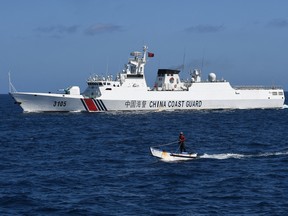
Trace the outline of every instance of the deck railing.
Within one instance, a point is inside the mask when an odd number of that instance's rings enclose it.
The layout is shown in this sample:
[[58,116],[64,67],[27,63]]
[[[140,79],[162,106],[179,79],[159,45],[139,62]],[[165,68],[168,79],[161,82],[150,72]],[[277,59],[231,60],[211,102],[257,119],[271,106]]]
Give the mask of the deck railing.
[[242,89],[241,90],[245,89],[244,90],[248,89],[246,90],[253,89],[267,89],[265,90],[269,89],[278,90],[282,90],[283,88],[279,86],[233,86],[234,89],[238,90]]

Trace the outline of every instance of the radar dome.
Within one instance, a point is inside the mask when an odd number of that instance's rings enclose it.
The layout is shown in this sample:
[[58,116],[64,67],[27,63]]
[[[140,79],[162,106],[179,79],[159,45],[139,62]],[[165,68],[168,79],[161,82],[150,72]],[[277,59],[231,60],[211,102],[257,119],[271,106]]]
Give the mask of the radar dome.
[[208,78],[209,81],[211,82],[215,82],[216,80],[216,74],[214,73],[209,73]]

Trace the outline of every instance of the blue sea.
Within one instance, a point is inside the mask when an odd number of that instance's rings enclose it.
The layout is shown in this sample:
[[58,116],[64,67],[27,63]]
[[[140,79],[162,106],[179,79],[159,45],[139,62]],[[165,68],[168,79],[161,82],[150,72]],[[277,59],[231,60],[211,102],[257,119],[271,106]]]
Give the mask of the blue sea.
[[[239,110],[136,112],[88,113],[23,113],[9,95],[0,95],[0,215],[126,215],[270,215],[285,215],[288,211],[288,109],[266,110]],[[151,156],[149,147],[174,142],[181,130],[186,136],[187,150],[199,153],[199,158],[191,161],[169,163],[161,161]]]

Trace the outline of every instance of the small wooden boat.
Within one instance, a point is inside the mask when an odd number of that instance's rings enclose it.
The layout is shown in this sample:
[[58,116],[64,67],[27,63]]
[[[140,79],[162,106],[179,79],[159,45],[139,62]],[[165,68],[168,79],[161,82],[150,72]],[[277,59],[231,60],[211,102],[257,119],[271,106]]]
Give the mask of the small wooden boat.
[[162,150],[154,147],[150,147],[151,154],[155,157],[162,159],[160,160],[169,161],[181,161],[192,160],[197,158],[197,153],[190,153],[186,152],[178,153],[173,153]]

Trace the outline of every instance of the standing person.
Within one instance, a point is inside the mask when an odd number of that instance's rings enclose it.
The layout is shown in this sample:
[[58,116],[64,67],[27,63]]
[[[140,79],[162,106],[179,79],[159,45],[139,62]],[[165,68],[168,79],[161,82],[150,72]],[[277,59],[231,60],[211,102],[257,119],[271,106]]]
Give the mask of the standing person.
[[185,143],[184,143],[185,141],[185,137],[183,133],[184,132],[180,132],[179,137],[179,143],[180,153],[185,152],[186,152]]

